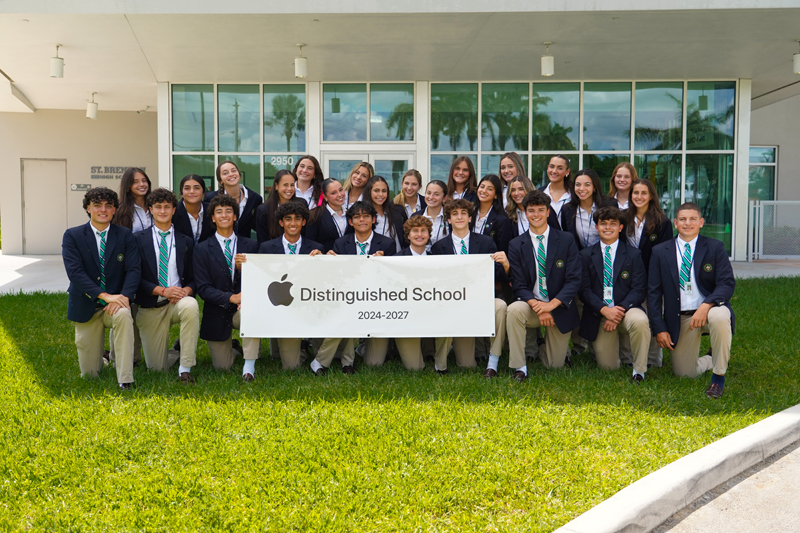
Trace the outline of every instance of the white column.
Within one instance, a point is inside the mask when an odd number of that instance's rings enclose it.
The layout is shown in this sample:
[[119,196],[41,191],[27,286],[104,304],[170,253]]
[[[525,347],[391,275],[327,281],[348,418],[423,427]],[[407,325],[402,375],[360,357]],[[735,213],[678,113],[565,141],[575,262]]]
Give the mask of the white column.
[[419,170],[423,178],[423,185],[430,181],[430,83],[427,81],[417,81],[415,88],[414,123],[414,134],[416,154],[415,159],[416,170]]
[[748,79],[739,79],[738,102],[738,119],[735,162],[735,174],[733,202],[732,257],[734,261],[747,261],[748,198],[749,178],[749,159],[751,108],[751,87],[752,81]]
[[158,186],[172,190],[171,153],[171,144],[170,125],[171,121],[170,94],[169,82],[159,82],[157,85],[157,136],[158,158]]
[[308,90],[306,107],[307,107],[306,129],[307,137],[307,149],[306,153],[313,155],[318,158],[322,165],[321,143],[322,115],[322,103],[321,86],[320,82],[308,82],[307,91]]

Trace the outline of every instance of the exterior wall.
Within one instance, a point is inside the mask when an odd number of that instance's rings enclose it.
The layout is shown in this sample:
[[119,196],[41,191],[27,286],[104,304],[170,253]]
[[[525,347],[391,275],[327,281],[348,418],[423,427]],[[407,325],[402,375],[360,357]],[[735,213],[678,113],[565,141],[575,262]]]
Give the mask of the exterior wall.
[[[94,187],[106,186],[118,191],[119,178],[104,179],[91,179],[92,174],[120,176],[115,172],[106,174],[105,167],[143,166],[154,185],[158,183],[157,146],[157,113],[137,114],[133,112],[99,112],[97,120],[86,120],[84,111],[39,110],[33,114],[0,113],[0,185],[4,193],[0,196],[0,213],[2,226],[3,254],[21,254],[23,250],[21,190],[21,159],[67,159],[67,184],[90,184]],[[72,226],[84,223],[87,219],[82,207],[83,191],[66,192],[68,225]],[[91,167],[103,167],[97,174]]]
[[754,110],[751,116],[751,126],[750,145],[755,146],[778,146],[778,162],[776,186],[776,200],[800,200],[800,126],[800,95]]

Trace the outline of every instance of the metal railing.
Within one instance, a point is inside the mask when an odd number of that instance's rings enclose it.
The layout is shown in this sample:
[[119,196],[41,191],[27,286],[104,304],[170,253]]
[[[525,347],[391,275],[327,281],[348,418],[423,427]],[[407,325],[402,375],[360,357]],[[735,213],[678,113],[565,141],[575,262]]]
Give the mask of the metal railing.
[[768,201],[750,200],[749,205],[748,230],[748,261],[763,259],[800,259],[800,201]]

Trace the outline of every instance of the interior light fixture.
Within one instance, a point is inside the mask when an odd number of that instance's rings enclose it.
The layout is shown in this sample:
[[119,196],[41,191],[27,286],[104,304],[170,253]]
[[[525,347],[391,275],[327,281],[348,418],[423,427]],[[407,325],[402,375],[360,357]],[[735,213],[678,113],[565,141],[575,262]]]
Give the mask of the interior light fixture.
[[549,77],[554,75],[554,57],[549,54],[549,46],[553,43],[549,42],[543,42],[546,46],[546,54],[541,56],[541,75],[545,77]]
[[699,99],[698,106],[700,111],[704,111],[708,110],[708,96],[704,94],[704,90],[703,88],[702,93],[699,97]]
[[341,105],[340,98],[339,99],[335,90],[334,92],[334,96],[331,101],[331,106],[333,115],[334,114],[336,114],[340,113],[340,109]]
[[[800,52],[793,54],[793,72],[796,74],[800,74]],[[800,39],[796,41],[798,42],[799,46],[800,44]]]
[[94,120],[97,118],[98,108],[98,104],[94,100],[95,95],[98,93],[92,91],[92,100],[87,103],[86,118]]
[[306,78],[308,74],[308,69],[307,58],[302,56],[302,51],[304,44],[298,43],[297,45],[300,50],[300,56],[295,58],[295,78]]
[[56,56],[51,58],[50,69],[50,77],[55,78],[63,78],[64,70],[64,59],[59,57],[59,48],[63,45],[57,44],[56,47]]

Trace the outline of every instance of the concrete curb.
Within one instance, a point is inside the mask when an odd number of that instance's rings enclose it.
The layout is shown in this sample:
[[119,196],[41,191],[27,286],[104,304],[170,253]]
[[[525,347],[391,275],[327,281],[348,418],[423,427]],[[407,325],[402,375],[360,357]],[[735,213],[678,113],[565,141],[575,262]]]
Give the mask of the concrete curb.
[[561,533],[649,532],[675,513],[691,503],[707,492],[794,442],[800,439],[800,403],[713,443],[666,466],[637,481],[555,531]]

